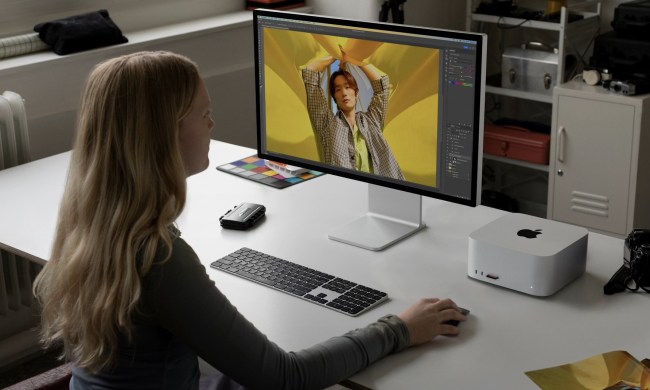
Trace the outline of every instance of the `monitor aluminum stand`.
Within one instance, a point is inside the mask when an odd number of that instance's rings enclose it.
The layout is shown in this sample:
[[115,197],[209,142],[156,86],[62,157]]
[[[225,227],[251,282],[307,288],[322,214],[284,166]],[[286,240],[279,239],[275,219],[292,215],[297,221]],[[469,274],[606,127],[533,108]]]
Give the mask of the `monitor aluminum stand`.
[[330,239],[374,251],[382,250],[391,245],[414,234],[426,226],[422,221],[422,196],[381,186],[368,184],[368,210],[366,214],[355,220],[334,230],[329,235]]

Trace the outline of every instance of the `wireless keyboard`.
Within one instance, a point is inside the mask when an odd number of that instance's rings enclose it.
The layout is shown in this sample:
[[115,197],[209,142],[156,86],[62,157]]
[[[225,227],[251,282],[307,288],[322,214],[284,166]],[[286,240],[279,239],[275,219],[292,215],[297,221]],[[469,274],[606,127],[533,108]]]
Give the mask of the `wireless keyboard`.
[[389,298],[386,293],[285,260],[257,251],[244,247],[212,263],[211,267],[239,276],[286,293],[302,298],[311,302],[351,316],[357,316],[377,306]]

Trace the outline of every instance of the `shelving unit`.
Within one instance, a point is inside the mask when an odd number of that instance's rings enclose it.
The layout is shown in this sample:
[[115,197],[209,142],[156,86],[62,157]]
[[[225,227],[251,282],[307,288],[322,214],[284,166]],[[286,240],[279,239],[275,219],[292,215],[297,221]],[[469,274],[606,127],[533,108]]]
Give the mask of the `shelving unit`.
[[519,160],[510,159],[510,158],[491,155],[486,154],[483,159],[486,159],[508,164],[520,166],[526,168],[533,170],[545,172],[549,172],[549,165],[537,164]]
[[[506,46],[520,46],[530,41],[539,41],[539,35],[543,36],[547,43],[557,48],[558,58],[557,70],[553,80],[558,80],[558,85],[569,80],[573,75],[567,72],[567,55],[575,55],[578,71],[588,60],[587,53],[591,48],[592,39],[599,33],[601,6],[599,1],[572,2],[569,7],[562,7],[557,21],[534,20],[476,13],[480,0],[466,0],[466,30],[488,33],[488,64],[486,93],[499,102],[495,107],[500,117],[515,117],[512,119],[530,120],[525,110],[516,109],[515,105],[522,105],[529,110],[532,105],[544,117],[543,123],[550,128],[553,105],[552,88],[546,94],[501,87],[501,58]],[[519,207],[521,212],[546,217],[547,198],[546,189],[548,185],[549,166],[485,154],[483,163],[494,167],[490,170],[496,178],[488,187],[498,191],[504,188],[529,185],[534,180],[543,180],[545,189],[540,191],[539,186],[533,186],[529,189],[521,188],[514,194],[509,195],[524,204],[534,204],[533,207]],[[528,9],[539,7],[540,2],[522,0],[517,2],[518,7]],[[486,109],[486,123],[492,115]],[[570,17],[577,16],[581,19],[574,20]],[[516,178],[507,178],[507,174]]]

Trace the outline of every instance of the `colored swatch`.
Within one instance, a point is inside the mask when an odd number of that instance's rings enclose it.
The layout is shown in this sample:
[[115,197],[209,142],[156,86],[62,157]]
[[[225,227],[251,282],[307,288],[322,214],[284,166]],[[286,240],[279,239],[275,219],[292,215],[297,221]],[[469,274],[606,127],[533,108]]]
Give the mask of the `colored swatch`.
[[298,176],[290,177],[286,177],[269,168],[265,164],[265,160],[253,155],[230,163],[221,165],[217,167],[218,170],[229,173],[276,188],[285,188],[305,181],[323,175],[323,173],[311,170]]

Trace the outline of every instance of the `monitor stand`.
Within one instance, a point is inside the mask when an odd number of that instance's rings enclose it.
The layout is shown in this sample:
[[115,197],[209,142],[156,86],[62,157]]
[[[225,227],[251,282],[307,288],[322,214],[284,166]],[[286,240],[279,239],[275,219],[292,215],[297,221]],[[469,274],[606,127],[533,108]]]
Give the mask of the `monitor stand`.
[[332,231],[329,235],[330,239],[374,251],[379,251],[417,232],[426,226],[422,221],[422,197],[418,195],[368,183],[368,212],[359,218]]

